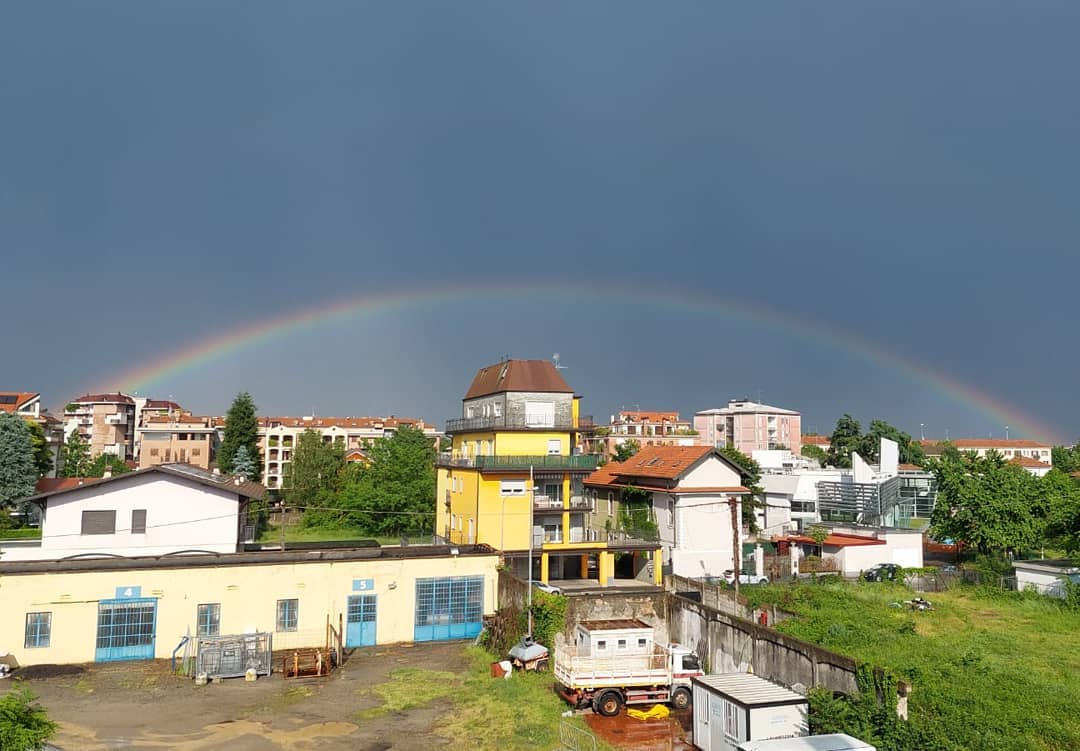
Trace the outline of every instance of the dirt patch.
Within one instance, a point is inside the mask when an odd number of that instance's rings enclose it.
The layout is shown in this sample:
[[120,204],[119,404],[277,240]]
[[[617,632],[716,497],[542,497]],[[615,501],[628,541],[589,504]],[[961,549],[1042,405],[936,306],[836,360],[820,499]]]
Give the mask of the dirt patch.
[[692,734],[692,716],[690,710],[672,711],[668,718],[656,720],[638,720],[631,717],[624,712],[615,717],[605,717],[587,710],[583,715],[590,730],[601,740],[616,748],[626,751],[688,751],[695,748],[690,741]]
[[456,673],[464,670],[468,663],[460,643],[356,649],[344,666],[329,677],[282,680],[279,673],[250,684],[239,678],[197,688],[191,679],[172,675],[168,661],[117,663],[70,666],[61,674],[27,675],[28,669],[19,671],[26,684],[61,727],[54,744],[65,751],[155,750],[210,751],[227,747],[231,751],[431,751],[447,745],[446,739],[435,733],[441,717],[451,708],[445,701],[364,719],[360,713],[381,703],[369,688],[386,682],[390,672],[407,666]]
[[81,674],[86,671],[84,667],[77,665],[36,665],[22,668],[14,672],[13,677],[21,679],[42,679]]

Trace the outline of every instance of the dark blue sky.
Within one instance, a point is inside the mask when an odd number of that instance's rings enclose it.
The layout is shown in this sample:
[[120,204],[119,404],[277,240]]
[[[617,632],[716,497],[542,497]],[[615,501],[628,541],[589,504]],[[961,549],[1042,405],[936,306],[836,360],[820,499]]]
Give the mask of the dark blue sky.
[[[1074,2],[743,3],[275,2],[154,3],[6,3],[0,14],[0,242],[5,282],[0,302],[6,332],[0,388],[40,390],[54,406],[116,374],[230,327],[338,298],[434,286],[552,283],[551,295],[478,297],[323,326],[253,346],[147,386],[200,412],[222,412],[237,389],[250,389],[265,413],[452,415],[475,369],[501,356],[546,357],[559,350],[587,411],[603,416],[622,405],[695,411],[745,394],[804,411],[806,426],[826,432],[840,412],[884,417],[913,432],[1002,435],[1002,421],[904,373],[799,330],[799,320],[845,332],[985,391],[1070,440],[1080,433],[1080,404],[1073,397],[1080,356],[1073,345],[1080,239],[1076,183],[1080,168],[1080,5]],[[682,292],[766,308],[795,323],[787,326],[677,306]],[[564,279],[594,286],[593,294],[555,292]]]

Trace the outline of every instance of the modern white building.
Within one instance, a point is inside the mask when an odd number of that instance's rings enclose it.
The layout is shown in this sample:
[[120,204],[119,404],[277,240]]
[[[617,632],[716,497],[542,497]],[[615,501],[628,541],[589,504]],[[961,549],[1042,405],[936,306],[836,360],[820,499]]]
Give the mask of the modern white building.
[[0,561],[29,560],[51,560],[99,556],[122,557],[176,555],[187,553],[235,553],[251,532],[246,525],[248,502],[263,497],[264,489],[261,485],[207,472],[185,465],[161,465],[93,481],[64,481],[51,490],[25,499],[41,508],[42,536],[40,540],[0,544]]
[[646,446],[626,462],[612,462],[598,469],[585,480],[585,486],[598,493],[609,491],[640,491],[648,501],[663,551],[663,560],[669,562],[673,574],[688,577],[720,577],[723,572],[734,568],[734,551],[742,549],[741,500],[750,493],[744,486],[740,470],[712,446]]

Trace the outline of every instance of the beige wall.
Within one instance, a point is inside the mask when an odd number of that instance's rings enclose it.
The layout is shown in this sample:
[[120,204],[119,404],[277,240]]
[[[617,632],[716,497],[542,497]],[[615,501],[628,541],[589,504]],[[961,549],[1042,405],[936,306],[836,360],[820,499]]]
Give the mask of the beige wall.
[[[155,657],[168,658],[185,633],[195,634],[198,604],[221,603],[221,635],[275,629],[277,599],[298,598],[298,631],[272,634],[274,649],[323,644],[327,614],[336,622],[339,612],[344,614],[354,579],[373,579],[373,587],[363,594],[377,594],[377,643],[412,642],[414,623],[416,578],[484,575],[484,615],[492,614],[496,606],[497,555],[474,555],[406,559],[384,558],[352,561],[206,566],[173,569],[153,568],[112,571],[83,571],[0,575],[0,646],[12,652],[21,664],[90,662],[94,660],[98,601],[115,597],[118,588],[141,587],[141,596],[157,599]],[[27,612],[52,612],[50,647],[26,649],[23,645]]]

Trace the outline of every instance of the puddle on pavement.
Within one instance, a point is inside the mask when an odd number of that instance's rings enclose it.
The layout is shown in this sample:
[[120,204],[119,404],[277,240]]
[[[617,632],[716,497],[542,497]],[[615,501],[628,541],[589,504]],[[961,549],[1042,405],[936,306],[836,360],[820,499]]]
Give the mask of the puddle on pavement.
[[637,720],[623,713],[615,717],[606,717],[590,712],[585,712],[583,716],[589,728],[596,736],[612,746],[623,751],[691,751],[695,747],[690,743],[692,716],[690,709],[680,712],[672,712],[669,717],[657,720]]

